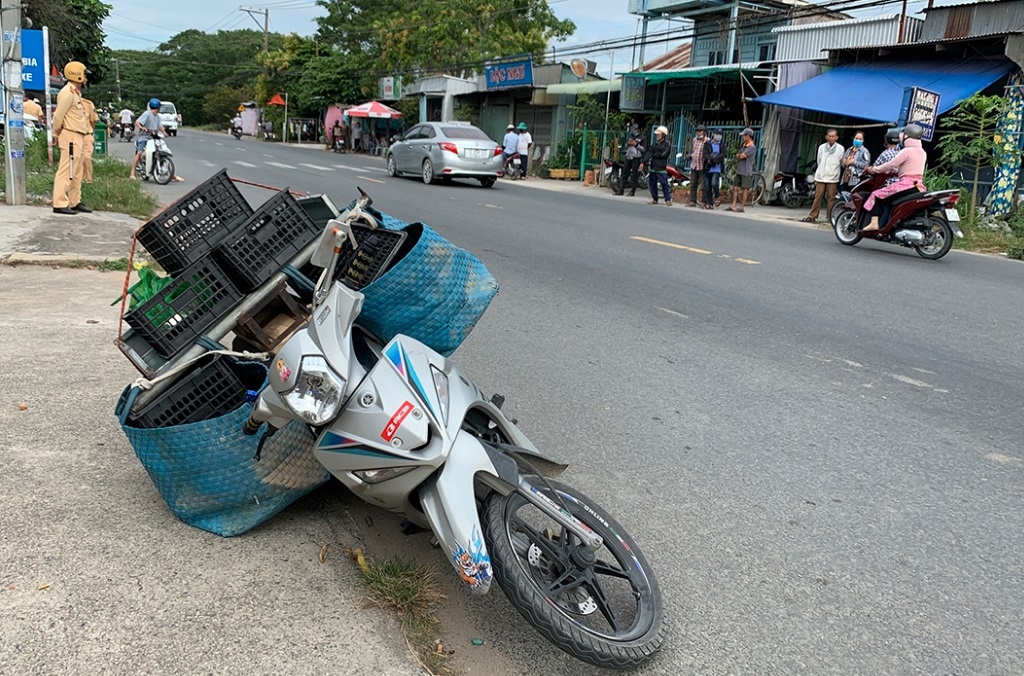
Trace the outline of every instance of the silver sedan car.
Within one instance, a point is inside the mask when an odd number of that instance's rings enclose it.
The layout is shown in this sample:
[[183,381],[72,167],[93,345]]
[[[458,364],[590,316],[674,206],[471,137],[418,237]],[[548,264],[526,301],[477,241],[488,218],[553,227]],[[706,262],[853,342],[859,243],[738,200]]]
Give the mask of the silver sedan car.
[[419,175],[426,184],[453,178],[470,178],[479,180],[483,187],[491,187],[502,172],[503,163],[502,148],[484,132],[471,124],[462,122],[428,122],[415,125],[387,149],[386,159],[388,175],[394,177],[407,173]]

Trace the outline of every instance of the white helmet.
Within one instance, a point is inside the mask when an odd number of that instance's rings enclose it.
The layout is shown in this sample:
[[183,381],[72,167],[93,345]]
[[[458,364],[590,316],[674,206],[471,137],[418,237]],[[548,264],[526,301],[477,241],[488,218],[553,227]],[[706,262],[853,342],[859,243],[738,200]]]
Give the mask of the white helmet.
[[514,124],[509,123],[507,127],[507,131],[514,131],[515,129],[515,128]]
[[655,129],[655,133],[660,135],[667,136],[668,134],[668,129],[666,126],[662,125],[663,126],[659,126]]

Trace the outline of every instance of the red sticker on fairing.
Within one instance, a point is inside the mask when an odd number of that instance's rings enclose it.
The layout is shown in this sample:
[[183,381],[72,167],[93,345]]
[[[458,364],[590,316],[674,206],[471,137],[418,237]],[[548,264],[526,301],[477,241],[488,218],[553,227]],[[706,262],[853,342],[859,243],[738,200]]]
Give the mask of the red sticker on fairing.
[[385,441],[390,442],[406,417],[410,414],[415,406],[410,402],[406,400],[392,416],[386,426],[382,431],[381,436]]

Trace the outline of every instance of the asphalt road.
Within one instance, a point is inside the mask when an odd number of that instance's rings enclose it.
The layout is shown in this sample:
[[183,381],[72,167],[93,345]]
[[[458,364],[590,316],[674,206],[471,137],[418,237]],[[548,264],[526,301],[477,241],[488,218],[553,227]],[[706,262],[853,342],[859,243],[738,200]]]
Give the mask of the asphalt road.
[[[361,184],[380,209],[406,221],[422,220],[459,245],[477,253],[501,283],[501,292],[456,358],[485,390],[500,390],[536,445],[571,463],[567,479],[614,513],[639,541],[660,579],[673,629],[663,654],[642,673],[926,673],[991,674],[1024,672],[1024,509],[1024,424],[1019,407],[1024,399],[1024,265],[1010,260],[954,252],[939,262],[924,261],[909,250],[867,243],[843,248],[829,232],[748,218],[561,193],[505,181],[488,190],[475,183],[427,186],[413,179],[388,179],[380,159],[332,154],[186,130],[170,142],[185,182],[159,190],[167,200],[225,165],[236,178],[330,195],[342,206]],[[464,622],[476,628],[503,657],[503,673],[591,673],[547,645],[496,595],[466,604]],[[410,542],[411,551],[431,557],[425,542]],[[270,194],[248,191],[255,202]]]

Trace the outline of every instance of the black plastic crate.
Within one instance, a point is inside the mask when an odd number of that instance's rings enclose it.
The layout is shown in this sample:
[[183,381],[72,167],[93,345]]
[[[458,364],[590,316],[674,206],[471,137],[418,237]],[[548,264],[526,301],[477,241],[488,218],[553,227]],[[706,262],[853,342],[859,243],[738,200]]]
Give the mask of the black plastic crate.
[[299,205],[294,197],[285,189],[270,199],[249,219],[215,249],[215,254],[222,265],[241,290],[248,293],[256,289],[287,264],[306,246],[320,234],[321,230],[305,210]]
[[312,195],[310,196],[297,198],[297,202],[302,209],[307,213],[317,226],[318,232],[322,232],[330,220],[340,217],[340,212],[331,200],[325,195]]
[[193,343],[204,334],[207,329],[226,315],[242,300],[243,296],[227,275],[213,259],[208,258],[191,266],[176,276],[172,283],[125,315],[125,319],[162,357],[169,358]]
[[137,239],[171,276],[175,276],[186,268],[207,256],[219,242],[253,215],[253,210],[228,176],[226,170],[222,170],[180,199],[142,227]]
[[344,245],[335,269],[335,278],[353,289],[358,290],[367,286],[382,275],[389,269],[407,236],[407,232],[379,229],[372,229],[367,226],[356,224],[351,226],[358,246],[354,251],[348,243]]
[[258,364],[241,364],[223,355],[210,355],[200,360],[146,406],[130,415],[128,421],[129,426],[141,428],[163,428],[208,420],[227,414],[244,404],[248,391],[259,391],[265,380],[266,368]]

